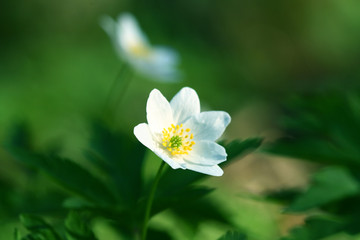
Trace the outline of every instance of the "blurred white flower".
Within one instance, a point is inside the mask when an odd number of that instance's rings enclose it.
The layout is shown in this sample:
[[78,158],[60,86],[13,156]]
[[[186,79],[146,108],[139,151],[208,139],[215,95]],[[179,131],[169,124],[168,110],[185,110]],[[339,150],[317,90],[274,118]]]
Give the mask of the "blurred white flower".
[[117,22],[108,16],[105,16],[101,19],[100,24],[105,31],[110,37],[118,54],[122,59],[130,64],[134,69],[142,74],[159,81],[168,82],[174,82],[179,80],[180,74],[177,68],[176,68],[179,61],[178,55],[174,50],[167,47],[159,46],[151,46],[147,38],[140,28],[134,16],[129,13],[124,13],[118,16]]
[[223,170],[217,165],[226,160],[227,155],[225,149],[220,145],[215,142],[222,134],[227,126],[230,122],[231,118],[228,113],[221,111],[216,111],[200,112],[200,103],[197,93],[191,88],[185,87],[178,92],[169,103],[159,90],[156,89],[152,90],[147,101],[146,111],[147,113],[147,123],[141,123],[134,128],[134,133],[138,140],[166,162],[174,169],[180,168],[193,170],[198,172],[215,176],[222,176]]

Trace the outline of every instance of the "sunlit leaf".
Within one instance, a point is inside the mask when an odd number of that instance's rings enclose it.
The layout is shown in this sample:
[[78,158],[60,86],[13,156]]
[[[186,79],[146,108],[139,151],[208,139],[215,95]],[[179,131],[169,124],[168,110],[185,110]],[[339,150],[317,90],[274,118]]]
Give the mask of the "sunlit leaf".
[[247,239],[246,235],[243,234],[235,231],[228,231],[227,233],[218,239],[219,240],[245,240]]
[[14,231],[14,240],[21,240],[21,235],[18,229],[16,228]]

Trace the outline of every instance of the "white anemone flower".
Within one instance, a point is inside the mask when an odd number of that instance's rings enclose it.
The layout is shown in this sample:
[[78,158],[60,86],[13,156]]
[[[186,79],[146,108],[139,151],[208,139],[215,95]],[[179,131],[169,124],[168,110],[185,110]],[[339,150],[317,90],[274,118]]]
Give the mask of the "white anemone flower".
[[179,63],[179,58],[177,53],[173,49],[162,46],[151,46],[147,38],[140,28],[134,16],[129,13],[124,13],[118,16],[117,21],[108,16],[105,16],[101,19],[100,24],[105,31],[110,37],[118,54],[124,61],[129,63],[137,72],[159,81],[168,82],[175,82],[179,80],[180,74],[177,68],[177,64]]
[[221,111],[214,111],[200,112],[200,102],[197,93],[191,88],[185,87],[178,92],[169,103],[159,90],[156,89],[152,90],[147,101],[146,111],[147,113],[147,123],[141,123],[134,128],[134,133],[138,140],[162,159],[174,169],[180,168],[187,169],[206,174],[216,176],[222,176],[223,170],[217,165],[226,160],[227,156],[225,148],[215,142],[223,133],[225,129],[232,119],[228,113]]

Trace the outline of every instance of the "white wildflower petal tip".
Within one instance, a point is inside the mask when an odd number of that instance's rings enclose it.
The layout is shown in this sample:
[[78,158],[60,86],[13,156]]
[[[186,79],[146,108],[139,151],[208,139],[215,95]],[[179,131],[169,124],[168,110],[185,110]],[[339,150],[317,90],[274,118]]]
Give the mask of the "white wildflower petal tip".
[[116,23],[110,16],[106,15],[101,17],[99,23],[100,25],[106,33],[110,36],[111,40],[114,40],[115,36],[114,35],[116,31]]
[[172,109],[169,103],[159,90],[155,89],[151,91],[151,92],[148,99],[146,109],[147,115],[147,119],[150,129],[154,134],[159,133],[163,130],[163,128],[168,126],[173,123]]
[[117,36],[120,44],[123,50],[127,51],[131,51],[133,47],[147,45],[148,43],[147,38],[142,32],[135,18],[132,14],[128,13],[124,13],[120,15],[119,15],[118,19],[117,30]]
[[227,156],[225,149],[220,145],[214,142],[208,141],[199,141],[194,145],[193,150],[194,151],[189,152],[188,156],[184,157],[186,161],[190,162],[193,164],[209,166],[216,165],[220,163],[225,161]]
[[134,134],[139,141],[145,146],[151,150],[153,151],[155,148],[155,143],[150,130],[148,124],[144,123],[141,123],[134,128]]
[[134,133],[138,140],[166,162],[174,169],[179,168],[187,169],[214,176],[220,176],[224,173],[218,164],[226,160],[227,155],[225,149],[220,145],[215,142],[222,134],[227,126],[230,122],[231,118],[226,112],[218,111],[200,113],[200,103],[195,90],[185,87],[179,91],[169,103],[163,95],[156,88],[151,92],[148,99],[146,108],[148,124],[144,123],[137,125],[134,129]]
[[184,87],[174,96],[170,103],[172,109],[174,114],[174,119],[175,123],[183,123],[190,117],[196,114],[200,113],[200,102],[197,94],[196,91],[188,87]]
[[230,122],[231,118],[229,114],[225,112],[221,111],[211,111],[207,112],[203,112],[199,114],[193,116],[184,123],[191,128],[194,128],[194,138],[197,140],[210,140],[214,141],[218,139],[223,133]]
[[204,166],[192,164],[188,164],[190,165],[187,165],[187,169],[188,169],[205,174],[211,175],[214,176],[222,176],[224,172],[223,171],[218,165],[210,166]]

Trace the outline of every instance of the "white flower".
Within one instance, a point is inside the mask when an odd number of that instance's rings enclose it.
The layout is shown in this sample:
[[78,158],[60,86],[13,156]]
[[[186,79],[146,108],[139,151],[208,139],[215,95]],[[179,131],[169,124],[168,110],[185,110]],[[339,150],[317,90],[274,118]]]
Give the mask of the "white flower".
[[138,140],[166,162],[174,169],[180,168],[193,170],[198,172],[215,176],[222,176],[223,170],[217,165],[226,160],[227,155],[225,149],[220,145],[215,142],[222,134],[227,126],[230,122],[231,118],[228,113],[221,111],[216,111],[200,112],[200,103],[197,93],[191,88],[185,87],[178,92],[169,103],[159,90],[155,89],[151,91],[148,99],[146,108],[148,124],[144,123],[137,125],[134,129],[134,133]]
[[176,67],[179,61],[178,54],[173,50],[167,47],[159,46],[151,46],[147,38],[141,30],[134,16],[129,13],[122,13],[115,22],[110,16],[104,16],[101,20],[100,24],[102,27],[108,34],[112,40],[117,52],[122,59],[127,62],[137,71],[156,80],[160,81],[173,82],[179,80],[180,74]]

